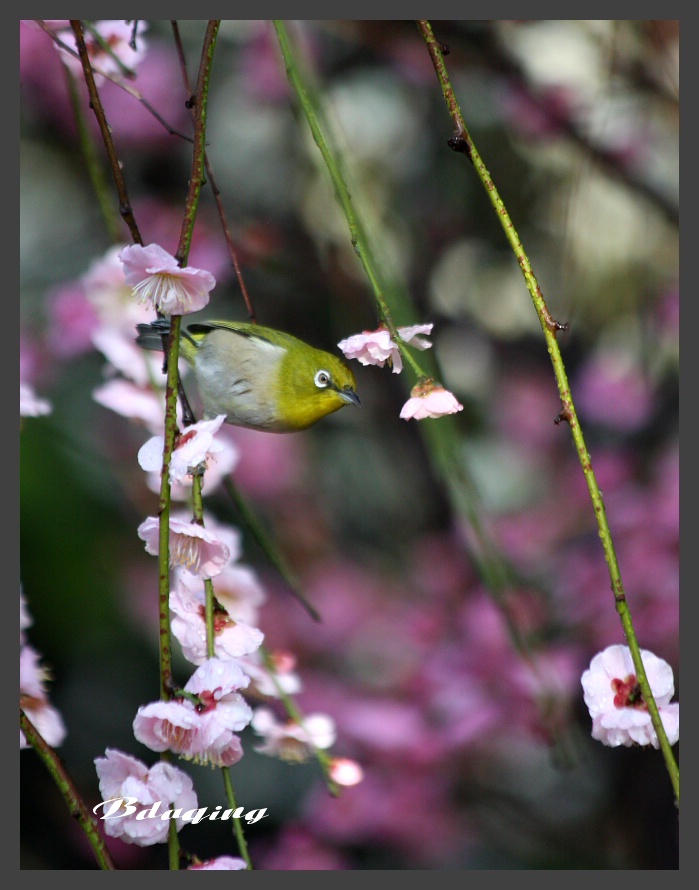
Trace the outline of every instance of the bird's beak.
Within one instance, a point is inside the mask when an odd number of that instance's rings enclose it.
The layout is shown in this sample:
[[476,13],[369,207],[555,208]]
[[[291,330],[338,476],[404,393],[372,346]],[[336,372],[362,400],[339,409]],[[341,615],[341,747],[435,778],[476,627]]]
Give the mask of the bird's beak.
[[344,389],[338,389],[337,392],[338,396],[344,401],[357,407],[361,407],[361,402],[359,397],[354,390],[348,388]]

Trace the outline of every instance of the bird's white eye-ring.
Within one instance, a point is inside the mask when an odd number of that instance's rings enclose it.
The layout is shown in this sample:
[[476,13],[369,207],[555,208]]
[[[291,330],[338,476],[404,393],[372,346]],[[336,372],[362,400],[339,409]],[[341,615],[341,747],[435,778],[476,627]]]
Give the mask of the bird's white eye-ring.
[[320,370],[315,374],[314,381],[316,386],[320,388],[325,388],[329,385],[331,381],[331,377],[330,373],[325,370]]

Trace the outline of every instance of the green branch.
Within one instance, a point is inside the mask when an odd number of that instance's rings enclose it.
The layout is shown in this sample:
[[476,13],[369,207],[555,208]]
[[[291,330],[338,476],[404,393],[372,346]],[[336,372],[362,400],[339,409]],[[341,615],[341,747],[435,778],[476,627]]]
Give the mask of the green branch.
[[105,846],[105,842],[80,795],[76,789],[61,760],[52,747],[48,745],[20,706],[20,727],[29,743],[47,768],[64,799],[70,812],[82,829],[92,849],[100,868],[104,870],[114,870],[115,866]]
[[576,412],[556,334],[563,327],[554,320],[549,312],[532,267],[515,228],[490,174],[477,151],[466,126],[447,72],[441,48],[428,21],[420,20],[417,24],[427,46],[455,130],[448,143],[453,150],[466,154],[474,168],[485,190],[518,262],[542,327],[559,392],[562,408],[559,418],[568,423],[592,502],[601,541],[610,576],[615,605],[628,643],[640,687],[659,741],[678,804],[679,802],[679,771],[642,663],[639,646],[625,594],[620,571],[602,497]]
[[[453,418],[443,416],[438,423],[425,422],[419,426],[435,474],[445,485],[450,502],[456,513],[465,517],[473,531],[474,540],[466,545],[477,570],[501,611],[514,647],[537,675],[543,680],[530,646],[520,630],[504,593],[514,574],[491,538],[481,517],[481,502],[475,485],[463,463]],[[300,69],[300,63],[290,45],[284,22],[274,21],[287,74],[327,168],[348,224],[352,243],[370,281],[379,312],[394,340],[418,377],[426,376],[402,341],[393,323],[368,238],[353,203],[341,168],[340,153],[329,145],[330,126],[323,121],[319,103],[307,85]],[[555,727],[550,724],[551,733],[556,733]],[[546,716],[542,714],[542,719],[549,722]]]

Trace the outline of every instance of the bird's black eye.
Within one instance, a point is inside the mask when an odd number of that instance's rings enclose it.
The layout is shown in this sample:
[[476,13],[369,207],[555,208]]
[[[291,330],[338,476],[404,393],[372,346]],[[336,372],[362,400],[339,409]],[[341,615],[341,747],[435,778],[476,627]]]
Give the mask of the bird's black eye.
[[326,388],[330,384],[331,380],[331,376],[328,371],[323,370],[319,370],[315,375],[314,380],[316,386],[320,388]]

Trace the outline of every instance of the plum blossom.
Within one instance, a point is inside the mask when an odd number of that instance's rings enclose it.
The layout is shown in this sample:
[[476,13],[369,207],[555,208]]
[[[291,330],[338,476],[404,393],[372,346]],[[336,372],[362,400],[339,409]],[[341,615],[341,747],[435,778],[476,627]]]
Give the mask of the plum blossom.
[[[103,20],[95,22],[92,27],[98,36],[84,28],[84,36],[87,52],[92,66],[96,69],[95,74],[97,82],[104,82],[99,72],[120,77],[124,75],[123,68],[134,70],[145,54],[147,47],[142,35],[148,29],[148,23],[142,20],[137,21],[135,33],[133,24],[122,20]],[[80,59],[58,46],[60,55],[64,63],[75,76],[82,77],[83,71]],[[69,28],[58,32],[58,36],[72,48],[76,45],[73,30]],[[135,48],[131,45],[134,38]]]
[[137,740],[151,749],[158,752],[168,750],[185,757],[190,757],[196,755],[199,745],[198,735],[200,728],[199,715],[189,701],[178,699],[167,701],[156,701],[139,707],[133,723],[134,734]]
[[[170,592],[169,605],[173,616],[171,624],[172,634],[180,641],[185,659],[199,666],[207,660],[207,639],[205,615],[205,594],[203,586],[196,590],[189,590],[184,584],[180,584]],[[264,638],[263,633],[257,628],[233,619],[223,607],[217,602],[214,607],[214,644],[216,655],[224,660],[251,654],[258,650]]]
[[[30,646],[25,644],[20,649],[20,706],[27,717],[47,743],[53,747],[59,746],[65,738],[66,729],[60,714],[49,702],[46,691],[46,682],[48,678],[48,672],[40,663],[40,655]],[[20,730],[20,748],[30,747],[24,733]]]
[[[215,535],[218,540],[222,541],[229,551],[229,558],[230,562],[234,562],[240,558],[242,554],[242,539],[241,532],[236,528],[225,523],[219,521],[211,514],[205,511],[204,516],[204,522],[208,530]],[[176,518],[186,520],[186,512],[173,514]]]
[[296,658],[291,652],[277,651],[268,654],[267,663],[264,663],[258,651],[248,656],[241,657],[238,662],[244,671],[250,678],[254,689],[261,695],[269,697],[279,698],[283,695],[297,695],[302,689],[301,677],[294,669],[296,665]]
[[329,775],[337,784],[346,787],[350,787],[357,784],[363,780],[364,773],[360,765],[354,760],[347,758],[336,757],[330,759],[329,768]]
[[[234,470],[240,459],[240,451],[232,440],[217,436],[214,442],[216,449],[220,444],[220,450],[209,449],[207,459],[206,472],[202,482],[202,494],[209,494],[218,489],[223,480]],[[147,458],[150,466],[154,466],[156,462],[154,455],[160,450],[160,456],[157,468],[147,472],[146,481],[148,488],[156,494],[160,493],[161,481],[163,438],[158,436],[158,442],[151,441],[150,445],[151,453]],[[175,479],[171,481],[171,500],[176,501],[191,501],[192,474],[183,476],[181,480]]]
[[123,265],[126,284],[132,287],[134,295],[139,302],[147,303],[157,310],[169,315],[180,315],[195,312],[204,308],[209,303],[209,292],[215,287],[216,281],[213,275],[207,271],[191,267],[180,267],[174,257],[157,244],[151,244],[147,246],[131,245],[121,250],[118,255]]
[[259,610],[267,598],[266,593],[255,571],[247,565],[228,563],[216,579],[216,598],[232,618],[245,624],[257,626],[259,622]]
[[327,715],[319,713],[305,716],[302,725],[292,719],[281,723],[271,709],[263,706],[256,709],[250,725],[256,732],[264,738],[263,744],[254,747],[257,752],[279,757],[290,762],[303,762],[317,749],[326,749],[334,744],[336,737],[335,721]]
[[165,415],[163,400],[151,389],[144,389],[130,381],[116,378],[105,383],[93,390],[92,396],[97,403],[125,417],[142,424],[151,432],[162,429]]
[[[201,421],[189,426],[178,434],[171,457],[169,469],[169,475],[171,483],[184,481],[199,465],[203,464],[208,468],[209,460],[214,460],[213,455],[223,452],[226,448],[226,443],[215,440],[215,435],[225,420],[225,415],[220,415],[214,419]],[[164,436],[154,436],[141,447],[138,454],[138,460],[141,468],[148,472],[161,472],[164,444]]]
[[[170,819],[154,818],[138,818],[138,814],[161,802],[166,808],[169,804],[184,811],[197,808],[198,803],[192,780],[186,773],[169,763],[160,762],[149,768],[140,760],[114,749],[106,749],[104,757],[95,758],[94,762],[99,780],[100,793],[105,802],[133,798],[143,806],[136,806],[133,813],[107,815],[114,804],[105,804],[101,813],[101,823],[107,835],[140,846],[146,846],[167,841]],[[178,832],[187,821],[178,817],[175,821]]]
[[169,750],[198,763],[208,763],[218,766],[231,766],[244,755],[237,733],[251,721],[252,711],[237,690],[247,687],[249,680],[235,662],[212,658],[198,668],[183,689],[198,698],[200,704],[196,705],[188,698],[153,702],[139,708],[133,723],[134,735],[143,744],[155,751]]
[[[392,338],[389,329],[382,325],[374,331],[365,331],[340,341],[338,345],[347,358],[359,360],[362,365],[375,365],[382,367],[388,362],[394,373],[400,373],[402,369],[402,361],[399,348]],[[430,348],[432,344],[418,334],[429,334],[434,324],[425,324],[398,328],[398,334],[405,343],[422,350]]]
[[100,325],[110,329],[119,331],[133,340],[135,326],[139,323],[147,323],[152,321],[152,307],[147,306],[134,302],[132,288],[125,280],[124,267],[118,255],[129,245],[121,244],[112,246],[101,256],[93,261],[80,279],[80,284],[88,302],[93,309]]
[[[650,715],[639,688],[629,647],[621,645],[612,645],[594,656],[588,669],[582,674],[581,681],[584,692],[584,699],[592,718],[592,737],[611,747],[636,745],[659,747],[659,741],[652,725]],[[648,650],[641,650],[643,665],[670,744],[675,744],[679,738],[679,703],[669,702],[674,693],[674,680],[671,666]]]
[[216,766],[230,766],[243,756],[242,746],[236,733],[249,724],[252,717],[252,710],[237,690],[246,687],[250,681],[238,665],[231,661],[223,661],[217,658],[211,658],[197,669],[185,686],[185,690],[198,696],[203,706],[200,710],[202,722],[201,735],[201,747],[196,753],[196,761],[200,763],[210,763]]
[[[151,387],[153,380],[157,380],[162,374],[162,357],[154,353],[147,353],[137,345],[131,331],[127,332],[120,329],[104,325],[93,330],[91,337],[93,346],[102,353],[109,363],[105,372],[113,374],[115,370],[119,372],[127,379],[142,387]],[[183,371],[186,363],[181,362]]]
[[[193,574],[203,579],[212,578],[220,572],[231,557],[231,550],[222,540],[210,531],[197,523],[184,521],[171,516],[169,521],[170,539],[170,566],[181,566]],[[149,517],[138,527],[138,535],[145,543],[145,550],[152,555],[159,555],[159,517]]]
[[435,418],[463,410],[463,406],[458,401],[453,394],[432,380],[426,380],[413,387],[411,391],[411,397],[404,405],[400,413],[400,417],[405,420],[414,419],[419,420],[427,418]]

